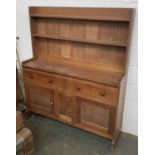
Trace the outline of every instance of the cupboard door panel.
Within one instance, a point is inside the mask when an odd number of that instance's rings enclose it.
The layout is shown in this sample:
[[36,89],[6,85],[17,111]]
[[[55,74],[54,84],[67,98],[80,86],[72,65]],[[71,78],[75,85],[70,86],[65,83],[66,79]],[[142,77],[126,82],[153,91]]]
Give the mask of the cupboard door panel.
[[81,107],[81,120],[84,121],[85,121],[96,124],[103,127],[108,128],[108,120],[109,112],[108,110],[101,107],[95,106],[90,104],[86,102],[82,102]]
[[72,112],[71,101],[71,97],[68,95],[62,92],[59,92],[59,91],[55,93],[55,100],[56,104],[55,104],[57,113],[57,117],[62,120],[67,122],[71,123],[72,119]]
[[111,117],[112,112],[110,107],[101,103],[96,102],[80,98],[78,102],[79,102],[80,106],[80,122],[82,126],[93,129],[97,131],[104,132],[109,134],[113,134],[113,131],[109,129],[111,128],[113,129],[112,125],[115,123],[110,121],[115,120],[113,119]]
[[54,103],[54,92],[52,91],[47,90],[42,88],[40,88],[33,86],[29,86],[28,91],[29,95],[28,102],[29,103],[28,106],[33,109],[37,110],[41,111],[40,110],[44,112],[45,113],[53,113],[54,111],[54,107],[53,109]]

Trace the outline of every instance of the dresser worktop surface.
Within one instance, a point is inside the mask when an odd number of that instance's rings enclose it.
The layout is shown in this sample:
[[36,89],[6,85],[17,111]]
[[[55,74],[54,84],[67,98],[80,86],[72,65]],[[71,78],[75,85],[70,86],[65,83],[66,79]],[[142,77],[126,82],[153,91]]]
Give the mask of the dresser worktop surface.
[[34,59],[23,63],[23,67],[34,69],[50,73],[53,73],[62,75],[72,77],[79,79],[81,79],[93,82],[104,84],[112,86],[118,86],[123,76],[123,74],[118,72],[106,71],[103,69],[102,71],[100,68],[100,70],[92,68],[84,67],[76,65],[72,65],[55,62],[51,62],[40,59]]

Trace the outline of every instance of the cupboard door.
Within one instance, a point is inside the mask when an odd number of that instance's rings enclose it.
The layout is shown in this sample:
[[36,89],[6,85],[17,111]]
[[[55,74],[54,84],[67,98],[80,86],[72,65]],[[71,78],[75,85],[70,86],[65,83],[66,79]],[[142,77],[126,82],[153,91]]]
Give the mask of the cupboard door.
[[29,86],[28,89],[28,105],[29,109],[35,112],[38,112],[44,114],[53,114],[54,112],[54,92],[47,89],[42,88],[33,86]]
[[54,99],[56,103],[55,106],[57,117],[63,121],[70,123],[71,123],[72,119],[72,112],[71,101],[72,103],[71,99],[72,100],[70,95],[65,93],[66,92],[57,91],[56,93],[55,91],[55,95]]
[[80,106],[80,121],[81,125],[87,128],[90,128],[100,132],[104,132],[109,134],[113,134],[114,130],[114,123],[115,125],[114,118],[113,120],[115,114],[114,110],[111,110],[111,107],[108,106],[103,104],[104,103],[99,103],[92,101],[80,98],[78,102],[79,102]]

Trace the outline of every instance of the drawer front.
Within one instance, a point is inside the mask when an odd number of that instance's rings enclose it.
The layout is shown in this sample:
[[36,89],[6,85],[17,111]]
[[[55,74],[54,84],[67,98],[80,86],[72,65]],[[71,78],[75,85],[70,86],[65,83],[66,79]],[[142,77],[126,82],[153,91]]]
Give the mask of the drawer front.
[[110,105],[116,105],[118,101],[118,88],[114,87],[104,86],[106,85],[97,84],[90,82],[84,81],[66,77],[56,75],[52,74],[46,74],[38,72],[25,71],[24,74],[24,75],[26,82],[28,82],[34,84],[34,83],[48,88],[59,89],[70,92],[72,94],[88,99],[103,103]]
[[93,101],[93,97],[96,101],[106,103],[110,105],[116,105],[118,100],[118,89],[116,88],[105,86],[106,85],[95,84],[88,82],[71,81],[68,83],[70,83],[67,88],[71,91],[76,93],[77,94],[81,95],[81,97],[85,97],[85,95],[88,99],[92,99]]
[[61,78],[56,77],[51,74],[49,75],[41,73],[37,73],[32,71],[24,71],[24,74],[25,82],[31,84],[35,84],[40,85],[44,87],[51,88],[63,88],[61,89],[65,88],[64,83]]

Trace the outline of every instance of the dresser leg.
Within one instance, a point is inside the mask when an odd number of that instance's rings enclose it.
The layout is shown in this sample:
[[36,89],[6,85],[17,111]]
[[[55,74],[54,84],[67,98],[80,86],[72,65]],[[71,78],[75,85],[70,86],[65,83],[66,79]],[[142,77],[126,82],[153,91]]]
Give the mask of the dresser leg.
[[110,149],[112,153],[114,150],[114,144],[111,144],[111,148]]
[[120,133],[120,131],[117,131],[115,134],[113,140],[112,138],[111,148],[112,153],[113,152],[117,141],[119,137]]

